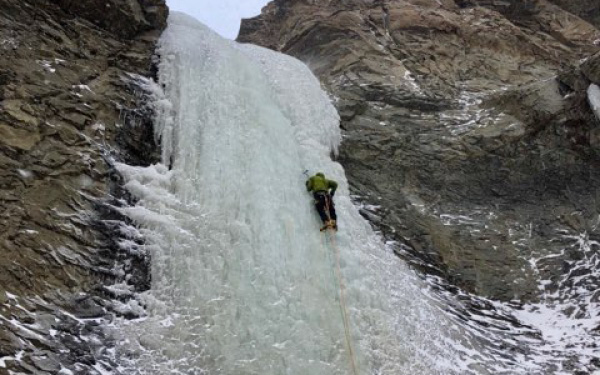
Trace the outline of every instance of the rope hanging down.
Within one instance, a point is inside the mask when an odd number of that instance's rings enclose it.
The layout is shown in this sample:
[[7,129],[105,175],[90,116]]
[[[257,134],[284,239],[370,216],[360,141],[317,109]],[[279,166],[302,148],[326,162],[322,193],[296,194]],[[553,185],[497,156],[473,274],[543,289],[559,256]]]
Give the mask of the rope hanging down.
[[[340,310],[344,327],[346,341],[353,374],[358,375],[359,374],[353,347],[350,333],[349,322],[345,298],[345,286],[341,272],[340,261],[340,251],[335,238],[335,234],[331,232],[331,235],[328,235],[330,245],[334,249],[336,257],[335,272],[339,286],[340,294]],[[330,196],[326,200],[326,211],[328,219],[331,221],[329,203],[330,205]]]
[[332,234],[330,237],[330,242],[332,246],[335,250],[336,256],[336,274],[338,281],[340,289],[340,307],[345,333],[346,340],[348,348],[351,365],[354,375],[359,375],[358,369],[356,364],[356,360],[354,352],[350,335],[349,321],[348,316],[345,299],[345,287],[341,273],[340,264],[340,253],[339,249],[335,240],[335,235]]

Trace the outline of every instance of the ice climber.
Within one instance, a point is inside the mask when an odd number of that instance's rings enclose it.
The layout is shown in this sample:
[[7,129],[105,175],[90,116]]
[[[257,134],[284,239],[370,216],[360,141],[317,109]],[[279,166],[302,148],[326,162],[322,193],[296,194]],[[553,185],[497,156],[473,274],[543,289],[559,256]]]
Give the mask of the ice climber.
[[323,173],[320,172],[306,180],[306,187],[309,192],[313,192],[313,196],[315,200],[315,206],[324,225],[321,229],[321,231],[328,229],[332,229],[337,230],[337,219],[334,205],[332,197],[333,197],[338,186],[337,182],[326,179]]

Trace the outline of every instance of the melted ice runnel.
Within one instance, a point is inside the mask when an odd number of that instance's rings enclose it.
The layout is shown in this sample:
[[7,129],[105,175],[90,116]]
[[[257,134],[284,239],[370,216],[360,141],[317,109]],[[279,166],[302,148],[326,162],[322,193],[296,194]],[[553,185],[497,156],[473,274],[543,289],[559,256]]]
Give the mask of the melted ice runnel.
[[350,334],[359,374],[438,374],[467,373],[456,363],[448,332],[454,329],[428,296],[422,283],[384,246],[350,201],[347,182],[341,166],[329,158],[341,140],[338,115],[315,77],[300,61],[265,49],[224,40],[190,17],[174,12],[160,43],[160,80],[165,94],[157,93],[157,131],[162,143],[164,165],[141,168],[119,165],[130,191],[140,199],[139,204],[124,211],[141,226],[152,261],[152,288],[144,297],[150,317],[123,327],[129,340],[119,349],[127,353],[132,374],[352,374],[351,363],[340,306],[340,285],[336,273],[334,239],[318,231],[320,223],[304,185],[304,168],[320,171],[341,184],[335,199],[341,229],[336,235]]

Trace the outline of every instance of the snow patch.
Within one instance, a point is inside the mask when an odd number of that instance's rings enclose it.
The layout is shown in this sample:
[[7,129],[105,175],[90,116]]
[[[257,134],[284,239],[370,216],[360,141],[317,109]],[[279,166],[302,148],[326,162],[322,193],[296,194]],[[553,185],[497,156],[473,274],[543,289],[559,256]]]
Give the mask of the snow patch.
[[81,84],[77,84],[79,85],[73,85],[72,88],[81,91],[87,91],[93,94],[95,94],[93,90],[87,85]]
[[12,356],[5,356],[0,358],[0,368],[6,368],[7,366],[6,362],[9,361],[17,361],[15,362],[21,361],[25,353],[23,350],[20,350],[14,357]]
[[591,84],[588,88],[587,93],[589,103],[591,107],[595,114],[596,118],[600,121],[600,88],[599,86],[595,84]]
[[5,292],[5,293],[7,297],[8,298],[12,300],[15,300],[16,301],[18,297],[15,295],[11,293],[7,292]]
[[411,71],[407,70],[406,70],[404,74],[403,78],[407,83],[412,90],[418,94],[419,94],[423,93],[422,89],[418,84]]
[[56,69],[52,66],[52,62],[45,60],[37,60],[37,63],[41,65],[44,69],[45,70],[50,73],[55,73],[56,71]]
[[13,38],[10,38],[6,39],[0,40],[0,47],[5,50],[14,49],[16,49],[18,46],[17,40]]
[[28,179],[32,177],[33,177],[33,172],[28,170],[21,169],[17,169],[17,171],[22,178]]
[[91,128],[94,131],[101,132],[105,132],[106,128],[104,124],[100,122],[96,122],[98,123],[93,124]]
[[133,295],[134,289],[134,287],[125,283],[121,283],[109,286],[107,286],[103,287],[113,295],[118,298],[118,297],[129,296]]

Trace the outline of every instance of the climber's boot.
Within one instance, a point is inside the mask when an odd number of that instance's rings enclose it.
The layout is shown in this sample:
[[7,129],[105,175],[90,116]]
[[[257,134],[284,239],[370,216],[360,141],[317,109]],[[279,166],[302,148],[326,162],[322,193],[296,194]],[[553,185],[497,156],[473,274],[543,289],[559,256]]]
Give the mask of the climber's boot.
[[330,220],[329,222],[330,228],[336,231],[338,230],[337,224],[336,220]]

